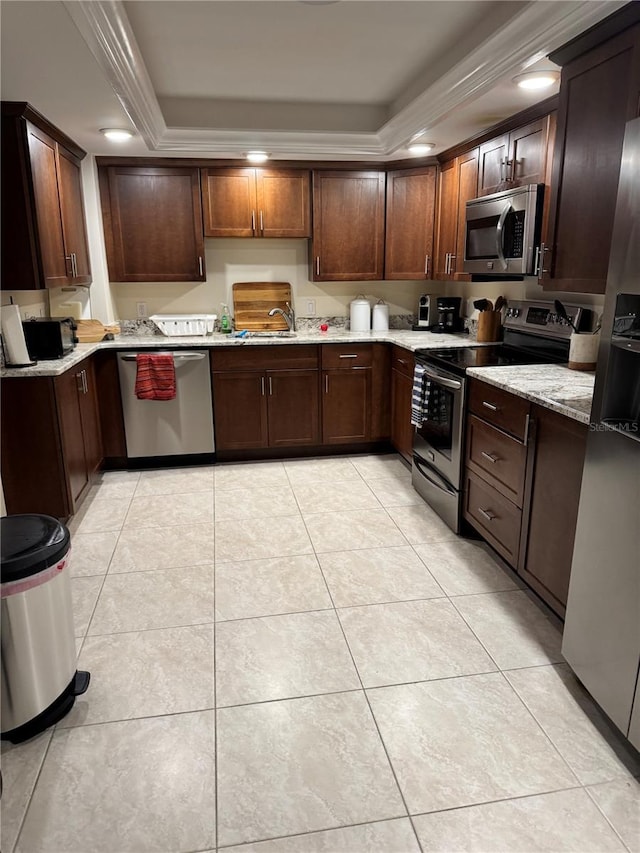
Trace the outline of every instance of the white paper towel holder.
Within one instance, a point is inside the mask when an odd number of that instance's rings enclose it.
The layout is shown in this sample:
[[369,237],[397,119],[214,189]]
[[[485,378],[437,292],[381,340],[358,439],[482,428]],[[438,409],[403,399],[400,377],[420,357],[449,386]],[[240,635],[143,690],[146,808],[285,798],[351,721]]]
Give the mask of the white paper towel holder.
[[[0,342],[2,349],[3,362],[5,367],[10,369],[31,367],[37,365],[37,360],[32,360],[27,349],[19,313],[18,307],[14,305],[12,296],[10,299],[10,306],[3,306]],[[28,361],[14,362],[9,361],[7,357],[7,350],[11,350],[11,345],[6,343],[5,338],[8,334],[12,336],[14,349],[23,350],[29,359]],[[15,315],[12,313],[5,326],[5,316],[4,311],[8,309],[11,313],[15,311]]]
[[23,363],[12,363],[7,360],[6,352],[2,336],[0,336],[0,344],[2,348],[4,367],[7,369],[11,369],[26,368],[36,366],[38,363],[37,359]]

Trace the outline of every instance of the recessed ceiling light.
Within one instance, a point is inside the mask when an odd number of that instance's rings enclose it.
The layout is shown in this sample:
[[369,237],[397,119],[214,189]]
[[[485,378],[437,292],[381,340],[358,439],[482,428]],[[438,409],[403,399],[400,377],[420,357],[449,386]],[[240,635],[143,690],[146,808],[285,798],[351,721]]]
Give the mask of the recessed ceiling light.
[[516,76],[513,80],[520,88],[532,90],[544,89],[557,83],[560,75],[558,71],[548,70],[550,71],[536,71],[524,73]]
[[111,141],[118,142],[123,142],[127,141],[133,137],[133,132],[127,129],[107,128],[103,128],[98,131]]
[[408,146],[407,150],[410,154],[414,156],[419,156],[424,155],[431,151],[435,146],[433,143],[413,143]]
[[269,153],[262,151],[249,151],[246,155],[247,160],[252,163],[257,163],[257,164],[266,162],[269,158]]

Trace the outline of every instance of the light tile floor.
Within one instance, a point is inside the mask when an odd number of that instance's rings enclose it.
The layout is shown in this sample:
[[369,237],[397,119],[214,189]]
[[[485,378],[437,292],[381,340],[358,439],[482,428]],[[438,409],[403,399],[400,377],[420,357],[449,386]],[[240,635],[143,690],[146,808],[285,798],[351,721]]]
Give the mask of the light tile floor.
[[254,463],[179,470],[106,473],[72,523],[72,579],[80,667],[93,673],[89,691],[57,727],[20,746],[3,745],[2,853],[202,853],[223,848],[236,853],[412,853],[431,851],[510,851],[640,851],[640,760],[600,713],[561,659],[559,623],[483,543],[456,538],[411,489],[409,471],[397,456]]

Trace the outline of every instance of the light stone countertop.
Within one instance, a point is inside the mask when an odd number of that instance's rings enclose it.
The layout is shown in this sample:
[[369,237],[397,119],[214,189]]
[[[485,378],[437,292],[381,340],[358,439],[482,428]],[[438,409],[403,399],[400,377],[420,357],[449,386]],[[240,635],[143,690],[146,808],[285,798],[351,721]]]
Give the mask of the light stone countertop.
[[204,336],[172,337],[160,335],[137,335],[123,334],[116,336],[114,340],[85,344],[78,344],[73,352],[61,359],[41,361],[33,367],[21,368],[1,368],[0,373],[1,378],[24,377],[52,377],[61,375],[73,367],[86,357],[99,350],[125,350],[208,349],[220,346],[233,347],[335,343],[370,343],[374,342],[393,343],[413,352],[419,349],[452,348],[478,344],[466,334],[441,334],[403,330],[373,331],[357,333],[342,329],[331,329],[327,332],[303,330],[295,333],[295,337],[264,337],[260,336],[241,338],[215,333]]
[[467,374],[502,389],[585,424],[589,424],[595,379],[595,372],[572,370],[563,365],[552,364],[539,365],[505,366],[468,368]]
[[[439,334],[401,330],[375,331],[356,333],[349,330],[330,328],[327,333],[314,330],[297,332],[294,338],[251,337],[237,338],[219,333],[204,336],[170,337],[159,335],[117,335],[114,340],[78,345],[70,355],[58,360],[41,361],[35,366],[21,369],[13,368],[0,368],[0,377],[4,379],[19,377],[56,377],[71,369],[85,358],[100,350],[125,350],[208,349],[220,346],[234,347],[334,343],[392,343],[412,352],[421,349],[452,348],[468,346],[484,346],[465,334]],[[589,419],[595,374],[571,370],[561,365],[528,365],[524,366],[469,368],[468,374],[586,424]]]

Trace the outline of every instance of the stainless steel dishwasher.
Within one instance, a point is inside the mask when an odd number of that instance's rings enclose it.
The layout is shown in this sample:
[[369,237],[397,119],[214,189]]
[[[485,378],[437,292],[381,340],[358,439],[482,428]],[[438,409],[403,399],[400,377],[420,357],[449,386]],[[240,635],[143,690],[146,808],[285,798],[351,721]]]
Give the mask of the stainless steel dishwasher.
[[214,439],[210,365],[207,350],[164,351],[146,350],[143,354],[173,354],[176,377],[176,398],[166,401],[142,400],[137,398],[135,392],[138,353],[133,351],[118,353],[118,362],[128,459],[139,458],[212,454],[214,450]]

